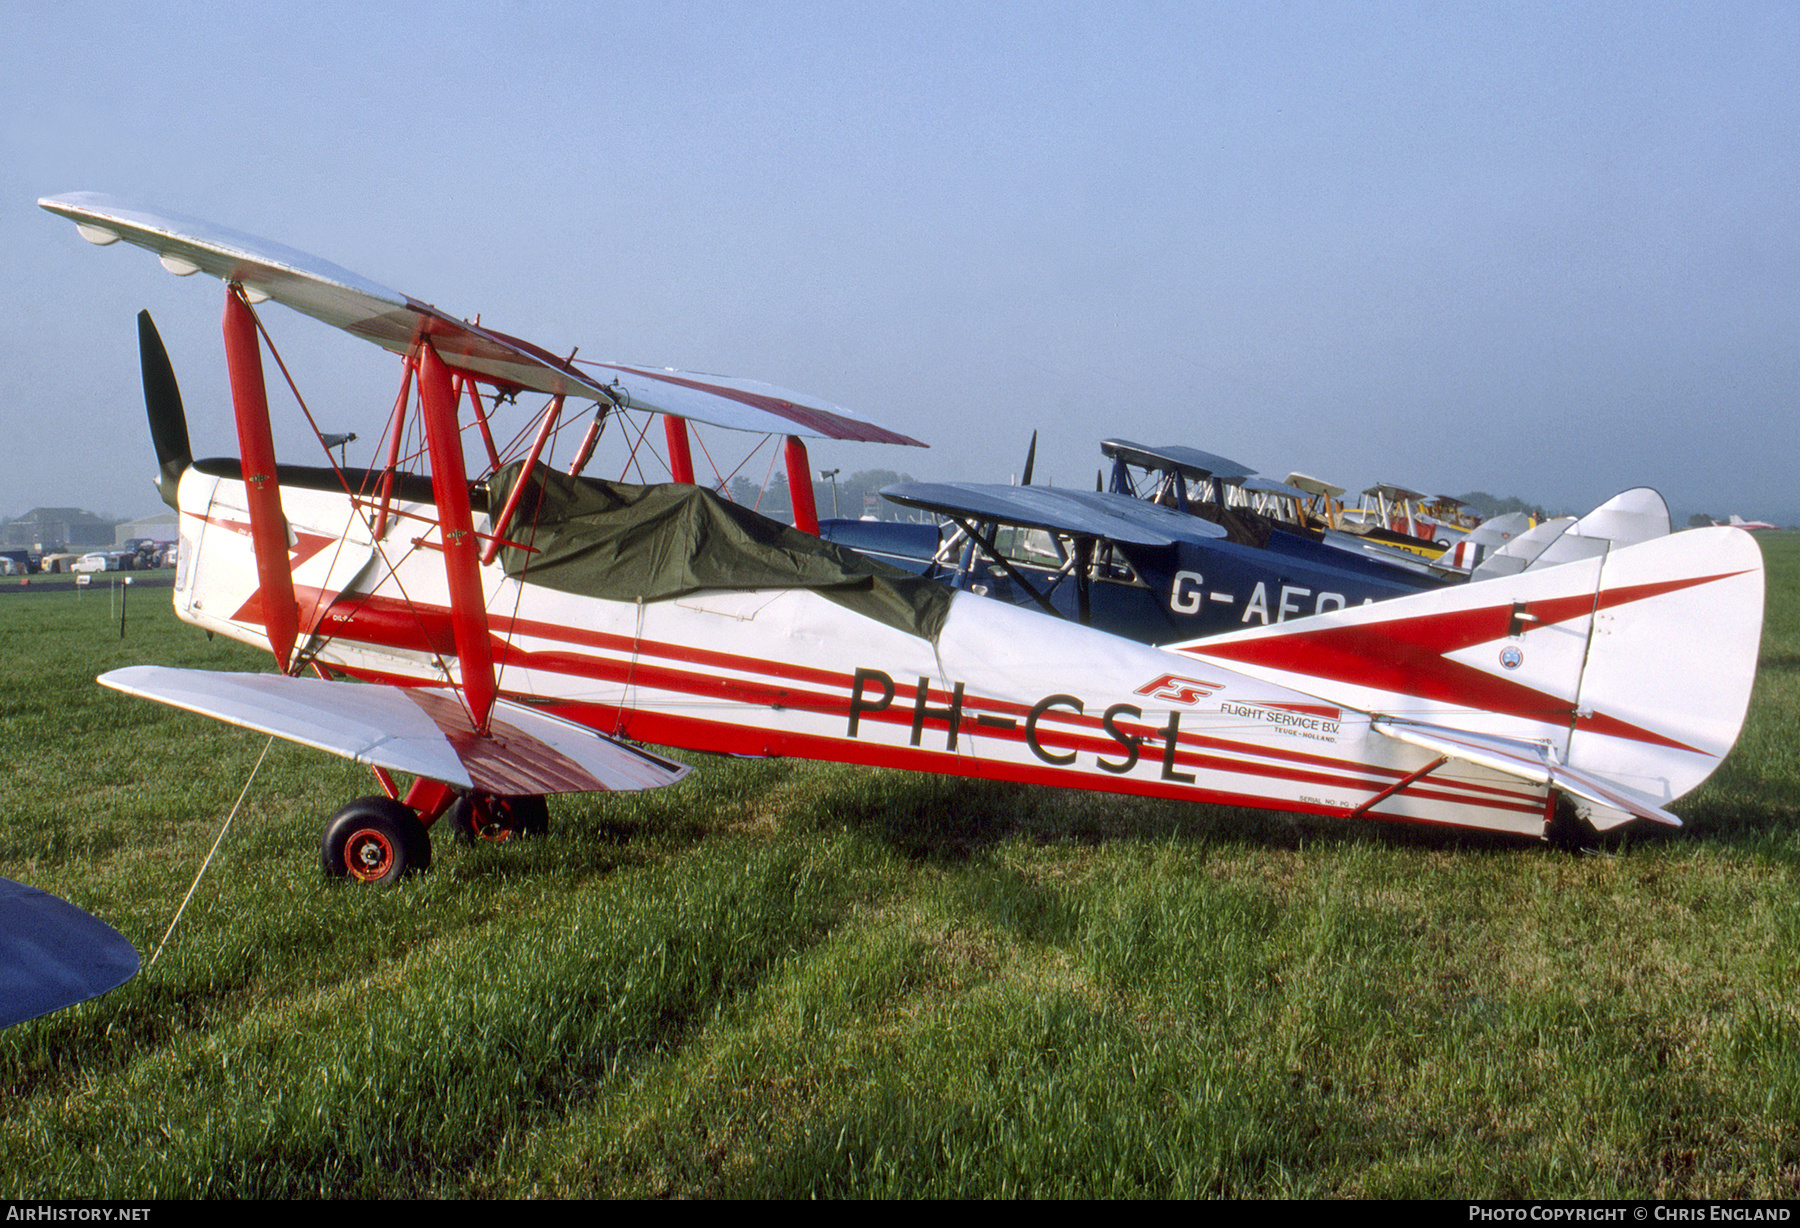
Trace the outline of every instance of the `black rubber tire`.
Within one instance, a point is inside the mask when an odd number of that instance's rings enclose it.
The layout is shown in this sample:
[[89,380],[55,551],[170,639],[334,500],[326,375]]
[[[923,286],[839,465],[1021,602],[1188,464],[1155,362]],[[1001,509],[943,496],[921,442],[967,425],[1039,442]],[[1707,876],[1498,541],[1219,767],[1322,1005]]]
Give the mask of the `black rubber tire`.
[[521,837],[543,835],[549,831],[548,803],[543,795],[503,796],[475,792],[461,798],[450,807],[445,816],[457,838],[466,842],[480,841],[498,843]]
[[1599,846],[1600,834],[1580,815],[1568,796],[1558,791],[1552,819],[1546,825],[1544,839],[1548,845],[1562,852],[1578,856]]
[[394,883],[407,875],[428,869],[432,858],[429,832],[410,808],[385,796],[359,798],[339,810],[328,822],[321,845],[322,868],[327,875],[375,884]]

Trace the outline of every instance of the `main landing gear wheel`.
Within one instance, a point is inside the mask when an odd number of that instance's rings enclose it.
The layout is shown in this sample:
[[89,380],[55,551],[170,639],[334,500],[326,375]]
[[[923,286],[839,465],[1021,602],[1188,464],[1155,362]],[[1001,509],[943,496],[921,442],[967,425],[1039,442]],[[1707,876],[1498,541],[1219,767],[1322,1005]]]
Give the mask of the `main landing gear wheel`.
[[446,815],[453,832],[464,841],[502,842],[524,836],[544,835],[549,829],[547,802],[543,795],[509,796],[475,793],[464,797],[452,804]]
[[382,795],[355,800],[336,813],[328,823],[321,847],[322,866],[326,874],[367,883],[392,883],[411,873],[428,869],[431,859],[429,832],[409,807]]

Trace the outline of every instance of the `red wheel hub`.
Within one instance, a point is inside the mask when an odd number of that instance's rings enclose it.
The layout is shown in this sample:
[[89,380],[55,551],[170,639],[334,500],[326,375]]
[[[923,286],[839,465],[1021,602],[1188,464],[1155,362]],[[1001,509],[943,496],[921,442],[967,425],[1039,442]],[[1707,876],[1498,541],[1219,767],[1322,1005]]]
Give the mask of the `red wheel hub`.
[[360,829],[351,835],[345,846],[345,864],[350,875],[362,881],[371,882],[379,880],[391,870],[395,862],[395,851],[391,842],[384,833],[371,829]]

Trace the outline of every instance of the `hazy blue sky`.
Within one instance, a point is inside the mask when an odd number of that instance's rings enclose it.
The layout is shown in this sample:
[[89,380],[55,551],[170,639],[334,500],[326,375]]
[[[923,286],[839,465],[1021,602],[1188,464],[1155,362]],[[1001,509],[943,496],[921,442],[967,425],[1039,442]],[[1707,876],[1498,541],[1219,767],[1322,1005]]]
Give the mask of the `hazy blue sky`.
[[[218,327],[219,283],[172,277],[137,249],[91,247],[33,203],[40,195],[93,189],[196,215],[318,254],[382,283],[558,350],[765,379],[852,406],[932,444],[932,451],[817,444],[820,467],[907,469],[921,477],[1005,481],[1040,428],[1039,478],[1090,486],[1104,435],[1202,447],[1280,477],[1295,468],[1356,487],[1378,479],[1585,507],[1628,485],[1656,485],[1678,508],[1800,521],[1795,475],[1800,348],[1800,5],[1786,4],[616,4],[125,4],[12,2],[0,55],[0,236],[9,264],[0,293],[0,386],[10,461],[0,515],[63,503],[133,514],[157,508],[136,368],[135,311],[151,307],[175,358],[202,455],[233,449]],[[375,434],[393,395],[398,361],[277,307],[264,312],[327,428]],[[289,413],[277,441],[285,458],[313,462],[317,449]]]

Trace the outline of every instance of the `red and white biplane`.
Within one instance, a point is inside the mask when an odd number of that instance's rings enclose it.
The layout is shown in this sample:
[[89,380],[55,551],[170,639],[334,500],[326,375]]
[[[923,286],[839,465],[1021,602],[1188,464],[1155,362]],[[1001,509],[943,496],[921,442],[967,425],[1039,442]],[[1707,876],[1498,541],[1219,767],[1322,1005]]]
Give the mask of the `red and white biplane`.
[[[545,794],[672,785],[688,769],[633,743],[749,755],[792,756],[1271,809],[1451,825],[1540,837],[1643,820],[1676,825],[1666,807],[1705,779],[1736,740],[1754,677],[1762,613],[1762,555],[1745,532],[1710,528],[1608,550],[1570,564],[1162,649],[898,573],[815,537],[802,434],[914,443],[845,411],[751,383],[619,365],[577,365],[288,249],[204,223],[85,193],[41,200],[93,242],[145,246],[175,273],[203,271],[226,281],[224,329],[241,458],[194,461],[161,342],[141,317],[146,387],[164,494],[179,508],[182,542],[174,602],[183,620],[272,650],[281,673],[251,675],[141,667],[106,674],[105,685],[354,758],[374,767],[386,794],[350,803],[328,824],[322,856],[328,871],[379,882],[430,862],[429,825],[447,813],[463,828],[496,835],[543,824]],[[365,472],[278,465],[272,447],[256,303],[270,298],[400,354],[400,383],[382,464]],[[637,486],[588,478],[547,464],[542,444],[577,397],[605,413],[635,407],[664,413],[676,483]],[[776,524],[694,485],[682,462],[686,418],[786,436],[798,529]],[[547,397],[520,458],[507,463],[491,443],[481,390]],[[429,477],[404,471],[402,442],[416,413]],[[469,478],[463,428],[474,424],[485,463]]]

